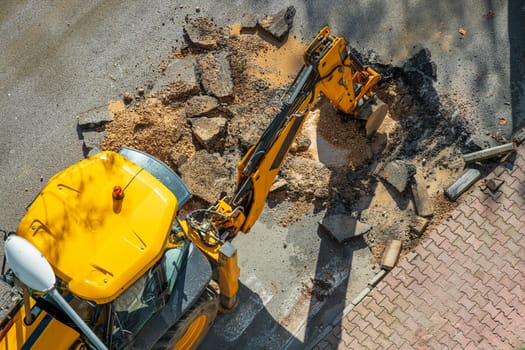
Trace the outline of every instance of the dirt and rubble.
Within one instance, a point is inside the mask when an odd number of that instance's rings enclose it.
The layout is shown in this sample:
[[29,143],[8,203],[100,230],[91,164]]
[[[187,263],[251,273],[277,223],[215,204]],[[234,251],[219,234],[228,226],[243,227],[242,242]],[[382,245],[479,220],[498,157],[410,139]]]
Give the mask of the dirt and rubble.
[[[400,239],[404,253],[415,246],[428,227],[444,218],[454,204],[444,198],[443,191],[463,170],[463,162],[460,155],[469,138],[469,128],[451,107],[442,105],[432,83],[438,73],[428,50],[423,49],[400,68],[377,61],[373,52],[354,52],[366,63],[378,70],[382,79],[376,90],[377,96],[389,105],[389,115],[372,139],[366,139],[363,121],[352,119],[340,113],[323,97],[319,98],[277,179],[278,184],[270,194],[269,203],[288,201],[290,209],[285,213],[269,210],[279,224],[286,225],[296,221],[313,207],[316,212],[326,210],[326,227],[333,216],[345,227],[349,221],[366,228],[362,233],[377,262],[383,253],[385,243],[390,239]],[[300,67],[305,45],[286,33],[271,37],[257,21],[268,24],[268,20],[245,16],[243,23],[227,28],[218,27],[209,17],[186,18],[185,34],[186,42],[169,56],[159,69],[165,74],[154,86],[139,86],[136,91],[122,94],[123,100],[109,103],[113,121],[106,125],[102,149],[117,150],[122,146],[130,146],[148,152],[165,162],[177,172],[193,192],[196,200],[188,206],[209,205],[232,190],[236,177],[236,164],[255,141],[279,110],[287,88]],[[414,186],[433,202],[432,213],[419,216],[413,200]],[[294,17],[289,10],[281,14]],[[289,16],[283,23],[290,26]],[[414,173],[418,181],[415,186]]]

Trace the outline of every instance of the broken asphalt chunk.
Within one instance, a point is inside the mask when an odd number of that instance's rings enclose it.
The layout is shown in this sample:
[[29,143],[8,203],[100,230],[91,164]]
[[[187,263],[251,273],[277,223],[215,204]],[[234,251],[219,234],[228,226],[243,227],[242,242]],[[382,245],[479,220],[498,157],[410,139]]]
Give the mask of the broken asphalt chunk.
[[485,181],[485,185],[493,192],[497,191],[498,189],[504,182],[503,180],[496,178],[490,178]]
[[463,158],[466,163],[484,160],[499,156],[514,151],[515,147],[514,143],[506,143],[508,144],[501,145],[494,147],[482,150],[475,152],[462,155]]
[[445,191],[446,196],[451,200],[455,200],[471,186],[481,177],[480,171],[476,169],[467,169],[458,179],[458,180],[448,187]]
[[330,215],[324,218],[320,224],[330,235],[340,243],[342,243],[354,237],[362,235],[371,230],[371,225],[362,222],[348,215],[336,214],[334,215]]
[[[209,203],[214,203],[216,199],[222,197],[222,192],[227,192],[231,190],[230,176],[224,158],[217,153],[211,154],[205,150],[201,150],[196,152],[193,156],[185,161],[179,168],[181,178],[195,196]],[[196,170],[203,172],[202,176],[196,176]]]
[[218,100],[216,98],[209,96],[193,96],[187,101],[185,106],[186,108],[186,113],[189,118],[203,115],[213,110],[219,106]]
[[198,142],[207,149],[211,151],[219,151],[219,146],[218,144],[223,138],[226,128],[227,119],[223,117],[216,117],[212,118],[202,117],[191,119],[193,134]]
[[189,57],[191,58],[174,59],[167,67],[163,75],[154,83],[153,92],[159,91],[171,85],[177,87],[167,92],[169,99],[176,99],[186,97],[193,94],[197,94],[200,89],[195,69],[197,64],[195,57]]
[[201,78],[202,85],[207,94],[215,96],[220,100],[222,100],[233,97],[233,81],[231,76],[230,63],[230,54],[228,50],[223,50],[215,53],[209,53],[203,56],[199,60],[199,65],[202,73]]
[[518,131],[518,132],[514,134],[513,138],[512,138],[514,142],[518,145],[523,144],[521,143],[525,142],[525,128]]
[[388,163],[378,172],[378,176],[380,177],[391,185],[398,191],[401,193],[405,190],[407,184],[410,176],[414,173],[414,167],[400,160],[396,160]]
[[259,20],[257,16],[249,14],[242,16],[241,25],[241,29],[240,27],[241,32],[246,31],[255,31]]
[[425,217],[432,216],[433,214],[433,206],[432,201],[430,197],[426,188],[426,183],[424,179],[419,173],[414,176],[414,181],[411,185],[411,190],[413,197],[414,202],[418,215]]
[[218,33],[214,33],[214,30],[218,31],[215,26],[210,24],[207,18],[202,17],[195,19],[191,20],[183,26],[184,33],[185,33],[190,43],[199,48],[212,50],[218,47],[217,39],[216,41],[215,37]]
[[273,15],[268,16],[258,23],[263,30],[274,38],[279,41],[283,41],[286,36],[292,27],[293,21],[296,11],[293,6],[289,6],[288,8],[284,9],[277,13]]
[[90,114],[83,115],[78,118],[78,125],[81,130],[85,130],[94,129],[102,126],[114,120],[113,119],[110,114],[106,111],[107,112],[97,112]]

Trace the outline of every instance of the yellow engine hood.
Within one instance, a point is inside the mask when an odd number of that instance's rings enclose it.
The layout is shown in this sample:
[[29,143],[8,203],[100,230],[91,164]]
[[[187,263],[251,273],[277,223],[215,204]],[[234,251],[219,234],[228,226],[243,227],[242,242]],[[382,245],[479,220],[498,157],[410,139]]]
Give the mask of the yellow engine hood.
[[[44,254],[60,278],[67,283],[69,290],[80,297],[100,303],[105,303],[114,299],[160,258],[177,208],[177,201],[173,193],[149,173],[119,154],[112,152],[102,152],[70,167],[55,175],[43,189],[31,205],[18,227],[17,234],[29,240]],[[124,191],[124,198],[120,203],[112,197],[114,186],[120,186]]]

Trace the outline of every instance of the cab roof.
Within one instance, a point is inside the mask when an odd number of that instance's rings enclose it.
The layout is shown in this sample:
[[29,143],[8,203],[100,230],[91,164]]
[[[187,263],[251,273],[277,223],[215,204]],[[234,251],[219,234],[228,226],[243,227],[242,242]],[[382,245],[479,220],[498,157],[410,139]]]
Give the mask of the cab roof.
[[[63,280],[71,292],[83,298],[99,303],[105,303],[114,299],[157,261],[162,254],[177,208],[176,196],[150,173],[119,154],[105,151],[77,163],[55,175],[45,186],[32,203],[19,225],[16,233],[32,242],[43,254],[51,264],[57,276]],[[113,199],[114,186],[120,186],[125,194],[122,200]]]

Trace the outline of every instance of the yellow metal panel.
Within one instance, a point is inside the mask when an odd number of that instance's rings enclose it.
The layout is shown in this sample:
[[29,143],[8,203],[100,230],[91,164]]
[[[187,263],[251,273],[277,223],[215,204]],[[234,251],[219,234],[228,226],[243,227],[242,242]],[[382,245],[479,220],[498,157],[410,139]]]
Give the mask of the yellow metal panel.
[[55,319],[52,319],[47,327],[45,327],[40,335],[31,348],[31,349],[36,350],[63,349],[69,349],[73,344],[79,337],[79,333],[63,324]]
[[[54,176],[37,197],[20,223],[16,233],[32,242],[47,258],[60,278],[67,283],[70,291],[80,297],[100,303],[107,303],[115,298],[158,260],[162,253],[177,207],[177,202],[173,193],[149,173],[117,153],[111,152],[102,152],[68,168]],[[124,198],[120,201],[112,197],[114,186],[120,186],[124,191]]]
[[[18,311],[14,315],[14,316],[6,326],[0,333],[0,350],[11,350],[20,349],[23,347],[38,350],[61,349],[66,349],[70,347],[75,340],[79,338],[79,334],[73,329],[68,327],[56,320],[46,316],[46,312],[41,312],[31,325],[26,325],[23,320],[24,318],[24,307],[19,307]],[[21,306],[22,300],[19,305],[14,308]]]

